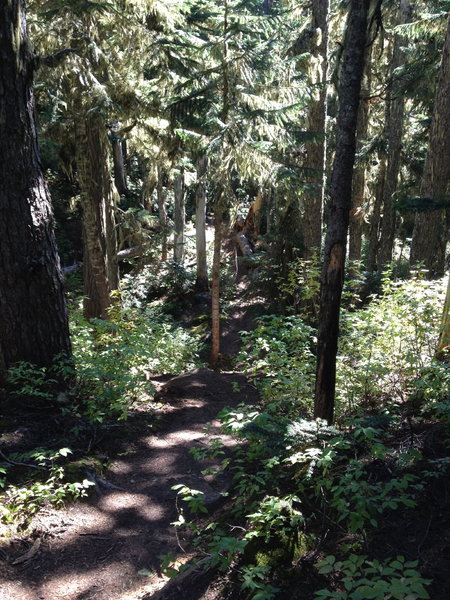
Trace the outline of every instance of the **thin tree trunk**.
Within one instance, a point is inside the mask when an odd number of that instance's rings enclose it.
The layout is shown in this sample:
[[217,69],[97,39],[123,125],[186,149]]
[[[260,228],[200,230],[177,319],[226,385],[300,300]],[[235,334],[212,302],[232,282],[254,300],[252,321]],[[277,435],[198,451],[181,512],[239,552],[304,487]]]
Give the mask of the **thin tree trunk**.
[[448,282],[446,296],[442,320],[440,328],[440,334],[436,352],[436,356],[439,358],[444,358],[448,363],[450,360],[450,275],[449,273]]
[[167,262],[168,258],[168,219],[166,209],[166,193],[164,188],[164,184],[166,179],[166,172],[158,167],[157,199],[159,219],[160,222],[162,239],[161,258],[161,262]]
[[380,160],[379,171],[375,188],[375,196],[373,208],[370,225],[369,243],[368,246],[366,270],[370,273],[375,271],[377,263],[377,257],[379,246],[379,236],[381,216],[381,209],[383,201],[384,191],[384,186],[386,174],[386,156],[383,155]]
[[207,263],[206,240],[206,195],[204,179],[206,175],[208,164],[208,159],[206,155],[198,159],[197,166],[196,210],[195,225],[196,223],[196,275],[195,290],[198,292],[209,291]]
[[[358,276],[359,270],[358,266],[361,260],[362,239],[363,207],[366,185],[366,165],[364,159],[357,164],[354,170],[352,189],[352,207],[350,216],[349,231],[349,277],[353,278]],[[366,64],[362,87],[361,98],[358,112],[357,131],[356,135],[357,143],[357,152],[360,152],[367,138],[369,118],[369,102],[368,98],[370,94],[371,80],[371,55],[372,45],[366,51],[366,56],[365,60]]]
[[221,254],[222,232],[223,211],[222,204],[222,198],[219,198],[216,202],[214,213],[214,249],[213,254],[212,277],[211,304],[212,330],[212,337],[210,361],[210,367],[214,369],[218,367],[220,351],[220,268]]
[[29,45],[25,18],[24,1],[10,0],[0,4],[0,258],[0,384],[4,383],[6,370],[17,361],[28,361],[42,367],[50,366],[55,355],[71,353],[62,277],[54,233],[54,221],[48,190],[41,171],[34,116],[33,75],[33,54]]
[[314,41],[311,51],[309,82],[312,86],[314,97],[309,108],[307,120],[307,129],[318,137],[308,146],[307,155],[304,165],[309,171],[306,175],[306,181],[312,185],[304,193],[305,210],[303,234],[305,258],[310,258],[316,248],[320,253],[322,232],[322,215],[325,183],[326,127],[327,93],[328,51],[328,28],[329,0],[314,0],[312,6],[313,17]]
[[109,166],[108,142],[104,123],[99,115],[93,113],[81,118],[78,124],[76,158],[83,215],[83,259],[84,281],[84,314],[86,318],[108,318],[108,309],[112,302],[111,292],[118,289],[119,281],[117,261],[117,243],[114,195]]
[[182,168],[180,172],[174,179],[174,261],[182,265],[184,259],[185,241],[185,200],[184,171]]
[[[394,45],[391,63],[391,81],[386,104],[385,131],[388,147],[386,177],[383,194],[383,213],[378,264],[378,269],[381,273],[392,260],[394,246],[396,223],[396,216],[393,206],[393,197],[397,187],[400,164],[401,147],[403,132],[404,110],[404,99],[400,90],[400,85],[396,71],[404,62],[404,56],[401,47],[402,39],[397,33],[394,39]],[[411,8],[409,0],[401,0],[398,20],[400,24],[409,22],[411,18]]]
[[123,147],[122,140],[118,134],[113,134],[111,141],[112,146],[112,150],[114,171],[114,180],[117,190],[120,195],[125,195],[128,193],[128,189],[126,181]]
[[[440,72],[437,87],[428,149],[421,186],[421,197],[439,199],[445,196],[450,178],[450,34],[450,18],[449,16]],[[431,277],[443,275],[445,268],[445,253],[447,241],[447,226],[445,209],[428,212],[420,212],[416,214],[411,247],[410,262],[412,266],[423,262]]]
[[367,19],[370,0],[352,0],[346,29],[339,89],[339,111],[337,120],[336,147],[331,182],[330,215],[324,250],[324,261],[322,273],[317,355],[317,368],[314,417],[333,422],[334,412],[337,345],[338,341],[340,305],[343,286],[347,237],[351,204],[352,178],[356,144],[355,136],[367,34]]

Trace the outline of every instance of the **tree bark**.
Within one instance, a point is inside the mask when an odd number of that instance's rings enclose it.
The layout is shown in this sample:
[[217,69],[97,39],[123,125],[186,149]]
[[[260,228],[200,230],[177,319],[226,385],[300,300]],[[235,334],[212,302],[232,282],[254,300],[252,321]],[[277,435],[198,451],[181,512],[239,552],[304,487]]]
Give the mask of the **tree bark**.
[[174,179],[174,261],[182,265],[184,258],[185,234],[185,205],[184,172],[182,168],[180,172]]
[[164,187],[166,180],[166,172],[162,169],[158,168],[157,198],[159,219],[160,223],[162,236],[161,247],[161,262],[167,262],[168,258],[168,219],[166,209],[166,195]]
[[[447,193],[450,177],[450,27],[450,18],[449,16],[439,78],[437,86],[429,143],[422,180],[420,193],[422,198],[440,199]],[[416,213],[411,249],[410,262],[412,266],[423,262],[431,277],[441,276],[445,269],[445,253],[447,241],[447,226],[445,209],[428,212]]]
[[450,276],[449,274],[446,296],[442,320],[440,328],[440,334],[436,352],[436,356],[439,358],[442,358],[448,362],[450,358]]
[[109,166],[108,142],[104,123],[99,114],[92,113],[80,118],[78,125],[76,158],[83,216],[83,260],[84,282],[84,314],[86,318],[108,318],[108,309],[111,304],[111,292],[118,289],[119,281],[117,261],[117,241],[115,221],[115,204]]
[[316,135],[316,139],[308,146],[306,159],[303,166],[309,170],[306,174],[306,181],[312,185],[304,192],[305,209],[303,238],[304,242],[304,257],[310,259],[315,249],[320,251],[322,232],[322,216],[325,182],[326,128],[327,93],[328,51],[328,26],[329,0],[314,0],[312,6],[312,24],[314,32],[310,58],[309,81],[313,91],[313,98],[309,108],[307,120],[307,129]]
[[377,263],[377,257],[379,246],[379,236],[381,217],[381,210],[383,202],[385,178],[386,176],[386,164],[387,160],[384,152],[380,159],[379,171],[375,188],[375,196],[370,225],[369,242],[368,246],[366,270],[370,273],[375,271]]
[[111,140],[114,171],[114,180],[117,191],[121,195],[125,195],[128,193],[128,189],[126,181],[124,158],[123,145],[122,141],[119,135],[113,132]]
[[321,288],[317,356],[317,366],[314,417],[333,422],[334,412],[337,344],[339,329],[339,315],[344,276],[346,245],[351,205],[352,177],[355,157],[356,142],[355,137],[365,50],[367,35],[367,18],[370,0],[352,0],[346,29],[339,89],[339,111],[337,120],[336,147],[331,180],[329,221],[324,250],[324,260],[321,281]]
[[196,275],[195,290],[199,292],[209,291],[207,263],[206,240],[206,194],[204,182],[208,166],[208,157],[205,155],[198,160],[197,165],[196,211],[195,221],[196,229]]
[[211,305],[212,329],[212,338],[210,360],[210,366],[213,370],[218,367],[220,351],[220,268],[221,254],[222,232],[223,210],[221,196],[216,203],[214,214],[214,244],[212,274]]
[[[383,192],[383,212],[378,263],[378,269],[381,273],[392,260],[394,247],[396,215],[393,206],[393,196],[396,191],[400,166],[401,147],[403,132],[404,108],[404,100],[400,90],[400,85],[396,71],[405,62],[401,46],[401,37],[396,33],[394,40],[394,45],[391,63],[391,81],[388,91],[385,121],[386,121],[385,132],[388,148],[386,177]],[[399,25],[411,21],[411,8],[409,0],[401,0],[398,21]]]
[[[363,205],[365,196],[366,182],[366,165],[364,161],[360,161],[355,168],[353,176],[352,193],[352,207],[350,215],[349,232],[349,261],[350,263],[349,274],[350,279],[358,276],[359,270],[358,265],[361,260],[362,237],[363,213]],[[368,98],[370,94],[371,80],[371,55],[372,45],[366,49],[365,65],[365,74],[363,78],[361,98],[358,113],[356,138],[357,140],[357,152],[360,152],[363,145],[367,138],[369,119],[369,102]]]
[[33,78],[33,56],[28,40],[23,0],[10,0],[0,4],[0,269],[0,383],[4,382],[6,370],[17,361],[28,361],[43,367],[50,366],[55,355],[71,353],[62,277],[54,233],[54,222],[48,190],[41,171],[37,142],[34,113]]

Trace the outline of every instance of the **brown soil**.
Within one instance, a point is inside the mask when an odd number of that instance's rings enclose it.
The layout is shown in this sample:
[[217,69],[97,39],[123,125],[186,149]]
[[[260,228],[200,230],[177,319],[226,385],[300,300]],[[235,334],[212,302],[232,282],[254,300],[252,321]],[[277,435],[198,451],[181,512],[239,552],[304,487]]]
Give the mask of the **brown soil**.
[[[96,452],[113,456],[109,466],[97,479],[97,484],[87,501],[76,502],[62,510],[44,509],[34,520],[27,535],[1,538],[0,579],[2,583],[0,600],[135,600],[151,596],[165,584],[167,579],[160,575],[160,555],[172,552],[186,562],[192,555],[188,538],[177,538],[177,530],[170,524],[177,519],[177,493],[171,487],[180,483],[204,492],[207,505],[212,510],[221,503],[221,492],[228,488],[230,477],[225,473],[203,476],[201,470],[208,466],[221,466],[213,461],[198,463],[189,451],[192,447],[207,448],[211,439],[220,435],[217,413],[224,407],[257,400],[256,390],[246,382],[243,376],[235,373],[216,373],[207,369],[198,370],[175,377],[164,383],[156,378],[154,382],[160,388],[158,399],[163,405],[163,423],[158,433],[152,433],[144,426],[152,423],[143,413],[135,416],[119,433],[126,436],[115,440],[109,435],[97,445]],[[30,428],[20,415],[22,433]],[[228,448],[235,442],[230,438],[222,438]],[[200,586],[192,597],[199,598]],[[192,596],[181,595],[187,600]]]

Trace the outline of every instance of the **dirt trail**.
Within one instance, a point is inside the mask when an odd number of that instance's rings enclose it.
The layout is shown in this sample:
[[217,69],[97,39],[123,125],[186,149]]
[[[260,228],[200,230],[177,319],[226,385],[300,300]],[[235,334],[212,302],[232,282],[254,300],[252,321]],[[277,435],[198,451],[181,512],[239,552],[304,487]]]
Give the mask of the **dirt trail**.
[[[133,600],[152,597],[155,591],[164,586],[165,579],[157,575],[160,562],[158,555],[170,552],[182,554],[180,545],[189,553],[189,540],[177,538],[175,529],[169,525],[177,518],[175,484],[182,483],[205,492],[206,502],[212,505],[221,500],[220,492],[229,486],[228,476],[204,477],[200,471],[206,466],[195,461],[189,451],[194,446],[205,448],[211,438],[219,436],[219,423],[214,419],[221,408],[243,402],[253,403],[257,398],[256,390],[238,373],[214,373],[207,369],[200,369],[171,379],[161,387],[158,398],[165,406],[165,424],[159,433],[141,435],[134,439],[119,440],[121,449],[88,501],[78,502],[61,511],[46,510],[34,524],[34,538],[26,543],[4,539],[0,564],[0,600]],[[17,561],[29,549],[33,555],[22,563]],[[234,444],[231,438],[224,440],[227,445]],[[203,428],[211,422],[211,426],[206,433]]]

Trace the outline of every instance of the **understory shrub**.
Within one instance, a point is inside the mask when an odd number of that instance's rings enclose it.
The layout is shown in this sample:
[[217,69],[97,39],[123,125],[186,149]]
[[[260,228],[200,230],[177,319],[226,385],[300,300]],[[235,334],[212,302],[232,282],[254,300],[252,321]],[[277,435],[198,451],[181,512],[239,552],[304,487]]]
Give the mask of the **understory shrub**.
[[433,360],[437,342],[444,298],[444,290],[441,280],[431,282],[416,278],[406,281],[393,281],[386,277],[383,281],[383,294],[373,298],[365,308],[355,311],[342,311],[337,368],[337,407],[338,413],[358,410],[361,405],[363,409],[373,408],[388,400],[391,405],[407,400],[415,390],[426,371],[430,382],[435,365],[438,373],[441,367]]
[[116,416],[126,417],[127,411],[133,400],[152,393],[153,389],[148,376],[153,373],[178,373],[196,366],[199,339],[190,332],[174,324],[171,318],[155,308],[149,307],[144,311],[114,307],[110,312],[110,321],[96,319],[89,323],[84,320],[80,314],[74,315],[71,325],[76,374],[79,382],[80,390],[85,399],[83,413],[92,421],[102,421],[105,416]]
[[312,351],[313,341],[313,329],[304,323],[300,316],[284,316],[268,315],[258,319],[254,330],[250,332],[242,332],[243,345],[237,360],[243,367],[261,391],[264,404],[276,404],[276,411],[281,411],[286,415],[297,415],[301,413],[305,414],[311,409],[313,396],[315,372],[315,359]]

